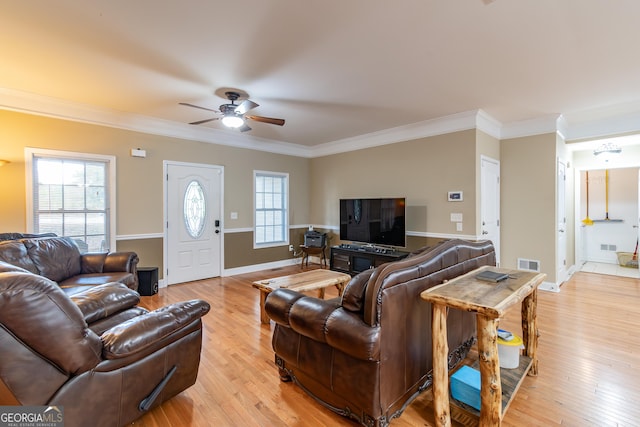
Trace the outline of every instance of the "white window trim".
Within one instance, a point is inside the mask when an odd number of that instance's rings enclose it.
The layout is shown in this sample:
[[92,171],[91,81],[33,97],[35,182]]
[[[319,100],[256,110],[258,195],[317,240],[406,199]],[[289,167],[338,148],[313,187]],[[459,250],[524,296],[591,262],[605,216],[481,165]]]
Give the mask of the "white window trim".
[[33,209],[33,158],[39,156],[55,158],[75,159],[89,161],[99,160],[107,163],[109,186],[109,206],[107,209],[109,220],[109,251],[116,251],[116,156],[63,151],[25,147],[24,151],[25,155],[26,206],[27,232],[32,234],[34,231],[33,224],[34,220]]
[[[269,171],[259,170],[254,170],[253,177],[253,189],[252,193],[253,203],[253,209],[252,213],[253,217],[253,249],[256,249],[274,247],[289,246],[289,205],[289,174],[287,173]],[[255,221],[256,215],[256,176],[260,174],[272,175],[286,178],[286,191],[285,198],[286,196],[285,206],[286,214],[284,217],[285,222],[284,226],[285,240],[281,242],[265,243],[260,244],[256,243],[256,225]]]

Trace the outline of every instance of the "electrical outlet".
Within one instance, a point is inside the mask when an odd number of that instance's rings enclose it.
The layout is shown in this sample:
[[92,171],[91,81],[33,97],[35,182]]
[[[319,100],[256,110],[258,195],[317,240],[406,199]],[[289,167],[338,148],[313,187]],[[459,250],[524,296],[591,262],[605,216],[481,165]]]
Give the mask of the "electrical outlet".
[[289,251],[292,252],[294,251],[294,249],[293,245],[289,245]]

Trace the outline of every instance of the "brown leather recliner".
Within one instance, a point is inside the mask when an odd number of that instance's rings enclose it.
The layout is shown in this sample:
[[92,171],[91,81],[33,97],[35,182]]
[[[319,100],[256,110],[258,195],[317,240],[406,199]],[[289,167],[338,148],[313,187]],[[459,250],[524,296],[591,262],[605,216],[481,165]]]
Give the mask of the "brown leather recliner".
[[[450,240],[434,247],[425,249],[402,260],[385,264],[355,276],[346,287],[341,299],[322,300],[287,289],[278,289],[269,294],[265,304],[266,313],[276,322],[272,340],[276,360],[282,381],[292,380],[319,402],[338,414],[355,419],[364,426],[387,426],[391,419],[399,416],[408,404],[432,383],[431,305],[420,298],[420,292],[484,265],[495,265],[495,252],[491,242],[473,242],[458,240]],[[465,358],[476,337],[475,314],[451,309],[447,320],[450,370]]]
[[[137,307],[137,315],[115,325],[105,325],[101,320],[113,321],[112,313],[129,306],[136,292],[118,283],[92,288],[93,295],[76,296],[78,304],[50,279],[24,271],[2,271],[0,275],[0,405],[42,405],[63,407],[65,427],[106,426],[119,427],[127,424],[195,383],[199,367],[202,336],[202,317],[210,310],[209,304],[199,299],[173,304],[151,312]],[[92,320],[100,335],[87,325],[87,319]]]

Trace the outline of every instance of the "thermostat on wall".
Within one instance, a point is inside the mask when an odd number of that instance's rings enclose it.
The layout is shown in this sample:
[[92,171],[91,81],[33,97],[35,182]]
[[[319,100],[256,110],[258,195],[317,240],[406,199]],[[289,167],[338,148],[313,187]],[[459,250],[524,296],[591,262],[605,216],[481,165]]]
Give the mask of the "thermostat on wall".
[[448,193],[448,201],[462,201],[463,199],[463,192],[461,191],[451,191],[449,192]]

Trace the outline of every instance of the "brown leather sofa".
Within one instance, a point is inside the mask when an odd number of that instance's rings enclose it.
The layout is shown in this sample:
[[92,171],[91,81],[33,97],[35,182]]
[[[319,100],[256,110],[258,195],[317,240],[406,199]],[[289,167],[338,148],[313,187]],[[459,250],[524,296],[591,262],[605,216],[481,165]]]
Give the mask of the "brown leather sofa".
[[[272,340],[276,363],[283,381],[292,380],[324,406],[341,415],[352,418],[366,426],[387,426],[392,418],[399,416],[408,404],[432,383],[431,305],[420,298],[420,293],[424,290],[484,265],[495,265],[495,252],[491,242],[473,242],[458,240],[451,240],[430,248],[426,248],[402,260],[382,265],[355,276],[345,289],[342,298],[322,300],[287,289],[274,290],[266,299],[265,308],[267,313],[276,323]],[[448,316],[449,369],[453,368],[466,356],[476,337],[475,316],[471,313],[451,309]]]
[[123,283],[133,290],[138,290],[137,264],[139,260],[136,252],[87,253],[81,254],[76,242],[72,239],[67,237],[31,237],[14,240],[0,241],[0,260],[24,269],[32,273],[43,276],[55,282],[70,295],[87,289],[94,286],[112,282],[118,282]]
[[[5,270],[0,272],[0,405],[30,405],[63,407],[64,423],[67,427],[102,426],[119,427],[127,424],[195,383],[199,367],[202,337],[202,317],[210,310],[209,304],[200,299],[173,304],[151,312],[139,307],[136,315],[123,322],[116,321],[113,312],[131,304],[140,295],[122,284],[115,283],[97,286],[74,295],[75,301],[54,282],[44,277],[4,264]],[[105,319],[113,324],[100,323]]]

